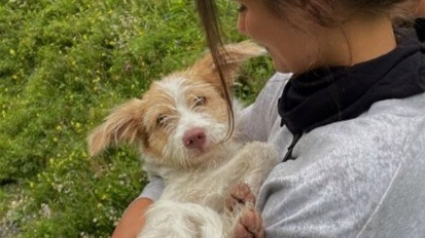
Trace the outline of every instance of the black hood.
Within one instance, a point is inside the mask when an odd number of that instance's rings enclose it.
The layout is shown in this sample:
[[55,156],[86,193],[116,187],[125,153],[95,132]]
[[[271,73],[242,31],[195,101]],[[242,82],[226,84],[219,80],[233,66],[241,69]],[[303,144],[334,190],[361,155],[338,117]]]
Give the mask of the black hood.
[[339,121],[353,119],[369,109],[372,104],[381,100],[399,98],[404,98],[425,92],[425,46],[416,41],[407,45],[401,45],[389,53],[375,59],[350,67],[338,67],[314,70],[291,78],[285,87],[278,104],[278,111],[284,125],[295,135],[299,138],[302,133],[308,132],[318,127]]

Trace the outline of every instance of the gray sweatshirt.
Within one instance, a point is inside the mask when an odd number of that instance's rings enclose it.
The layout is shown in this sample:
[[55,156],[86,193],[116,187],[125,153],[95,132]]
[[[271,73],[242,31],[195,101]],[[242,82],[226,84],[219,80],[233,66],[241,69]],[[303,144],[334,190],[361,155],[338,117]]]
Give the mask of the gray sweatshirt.
[[[333,123],[317,128],[302,136],[293,150],[293,154],[297,159],[278,164],[269,175],[262,187],[257,202],[257,207],[262,213],[267,238],[302,237],[402,238],[425,238],[425,93],[410,98],[385,100],[374,103],[370,109],[355,119]],[[277,111],[277,101],[289,76],[285,74],[277,74],[269,80],[254,104],[244,110],[238,130],[247,141],[257,140],[272,143],[283,157],[292,139],[292,135],[286,128],[279,125],[281,121]],[[154,200],[158,198],[162,190],[161,180],[155,179],[145,187],[142,197],[149,197]]]

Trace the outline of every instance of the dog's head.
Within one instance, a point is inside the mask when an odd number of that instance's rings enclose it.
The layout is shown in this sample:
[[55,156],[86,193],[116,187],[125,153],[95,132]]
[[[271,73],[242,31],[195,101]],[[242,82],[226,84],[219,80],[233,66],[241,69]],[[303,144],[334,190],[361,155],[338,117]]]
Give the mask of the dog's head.
[[[133,99],[116,108],[106,119],[103,124],[99,126],[89,135],[88,140],[90,154],[93,156],[99,153],[109,146],[124,142],[135,145],[155,164],[186,168],[195,166],[203,161],[213,151],[216,146],[226,135],[228,128],[228,111],[219,76],[210,54],[208,53],[191,67],[183,71],[175,73],[153,83],[148,91],[143,95],[142,99]],[[226,63],[222,66],[225,78],[227,79],[226,86],[230,88],[243,60],[265,53],[264,49],[250,42],[243,42],[238,44],[228,45],[221,51]]]

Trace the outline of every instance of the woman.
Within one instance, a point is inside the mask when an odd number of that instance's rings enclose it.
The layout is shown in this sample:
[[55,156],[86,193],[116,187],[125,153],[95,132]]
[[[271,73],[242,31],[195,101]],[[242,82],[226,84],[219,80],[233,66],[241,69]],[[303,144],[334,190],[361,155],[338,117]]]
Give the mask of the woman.
[[[406,237],[413,238],[425,237],[425,186],[422,182],[425,177],[425,48],[414,39],[397,43],[390,15],[408,0],[238,0],[240,5],[238,27],[241,32],[267,48],[277,71],[290,74],[277,74],[270,80],[253,105],[244,111],[244,121],[240,130],[246,133],[244,139],[266,141],[274,145],[282,155],[282,163],[277,165],[265,182],[257,199],[257,210],[245,213],[235,231],[236,237],[276,238],[287,237]],[[113,237],[134,237],[143,223],[142,213],[161,192],[160,180],[154,180],[141,196],[128,208]],[[213,4],[207,0],[197,0],[198,9],[206,31],[209,45],[213,53],[220,38]],[[243,200],[251,194],[242,186],[235,189],[234,195]]]

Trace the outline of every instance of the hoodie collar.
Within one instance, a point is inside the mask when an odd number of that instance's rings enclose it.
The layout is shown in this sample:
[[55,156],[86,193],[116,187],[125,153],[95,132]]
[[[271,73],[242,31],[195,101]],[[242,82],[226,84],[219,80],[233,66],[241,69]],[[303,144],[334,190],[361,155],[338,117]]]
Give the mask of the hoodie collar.
[[278,103],[278,112],[282,119],[282,125],[286,125],[293,134],[300,134],[331,123],[355,118],[369,109],[373,103],[382,100],[396,98],[403,98],[415,95],[425,91],[425,46],[418,43],[399,46],[389,53],[378,58],[350,67],[337,67],[314,70],[291,78],[284,89]]

